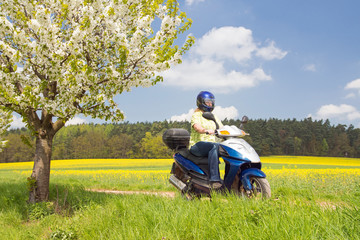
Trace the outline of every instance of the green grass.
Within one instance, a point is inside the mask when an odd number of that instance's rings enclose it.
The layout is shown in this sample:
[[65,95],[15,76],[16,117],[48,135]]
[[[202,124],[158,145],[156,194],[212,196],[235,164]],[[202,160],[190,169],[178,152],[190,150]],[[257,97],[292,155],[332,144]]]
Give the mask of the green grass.
[[[146,179],[144,183],[139,183],[136,177],[120,181],[109,177],[95,180],[88,176],[51,176],[50,197],[51,202],[32,206],[27,204],[26,176],[12,170],[1,170],[0,175],[0,232],[0,239],[62,239],[220,239],[360,239],[360,175],[331,175],[327,176],[315,175],[305,179],[287,175],[269,175],[268,179],[272,189],[272,198],[264,200],[246,199],[231,195],[215,195],[211,200],[206,199],[187,201],[178,194],[174,198],[146,195],[117,195],[85,191],[89,188],[96,188],[170,191],[176,191],[166,180]],[[267,166],[263,166],[279,170],[274,164]],[[311,169],[319,166],[310,165]],[[342,168],[334,165],[333,169]]]

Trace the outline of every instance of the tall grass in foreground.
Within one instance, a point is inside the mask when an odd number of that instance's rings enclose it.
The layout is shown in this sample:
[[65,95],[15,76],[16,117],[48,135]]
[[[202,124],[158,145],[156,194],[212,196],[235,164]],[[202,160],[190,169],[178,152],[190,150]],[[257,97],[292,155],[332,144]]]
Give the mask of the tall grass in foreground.
[[145,189],[155,191],[176,190],[167,182],[171,161],[157,162],[152,166],[147,159],[148,164],[142,168],[133,161],[128,163],[129,171],[123,162],[109,167],[109,163],[91,162],[88,169],[85,163],[73,162],[75,168],[71,169],[71,160],[64,163],[58,162],[53,169],[51,178],[50,195],[51,202],[30,206],[26,204],[27,197],[26,178],[30,169],[20,164],[16,167],[9,165],[0,165],[0,230],[0,239],[62,239],[121,239],[327,239],[360,239],[360,168],[345,168],[320,169],[276,168],[268,167],[264,169],[272,189],[272,198],[265,200],[246,199],[231,195],[226,196],[216,195],[211,199],[187,201],[178,194],[175,198],[144,195],[115,195],[85,191],[89,188],[126,189]]
[[[359,239],[360,233],[360,218],[357,208],[348,201],[349,206],[334,205],[330,201],[329,205],[314,201],[310,201],[304,198],[287,198],[286,194],[279,199],[272,199],[259,201],[240,198],[233,196],[214,196],[212,200],[203,200],[187,201],[178,196],[173,199],[161,197],[144,195],[109,195],[102,193],[89,192],[80,187],[73,187],[69,189],[67,202],[68,212],[64,206],[64,211],[59,214],[45,214],[37,219],[28,219],[33,215],[25,204],[24,192],[18,189],[16,185],[12,185],[12,190],[8,189],[7,194],[2,196],[2,203],[8,198],[7,204],[1,208],[0,219],[1,228],[0,233],[3,239],[48,239],[56,233],[69,237],[64,239],[307,239]],[[64,191],[66,187],[62,186],[60,190]]]

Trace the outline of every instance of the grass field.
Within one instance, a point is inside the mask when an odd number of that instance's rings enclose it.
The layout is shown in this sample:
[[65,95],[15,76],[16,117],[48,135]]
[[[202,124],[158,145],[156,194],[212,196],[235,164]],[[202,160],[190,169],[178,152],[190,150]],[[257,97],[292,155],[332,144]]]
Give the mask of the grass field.
[[32,163],[22,163],[0,164],[0,226],[0,239],[360,239],[360,159],[276,156],[262,158],[263,170],[267,175],[272,191],[272,198],[265,200],[253,200],[230,195],[215,195],[211,200],[207,199],[187,201],[177,193],[174,198],[151,195],[118,195],[87,191],[91,189],[161,191],[177,191],[167,182],[172,163],[172,159],[109,159],[63,160],[52,161],[50,196],[50,202],[33,205],[26,205],[27,196],[26,178],[31,175]]

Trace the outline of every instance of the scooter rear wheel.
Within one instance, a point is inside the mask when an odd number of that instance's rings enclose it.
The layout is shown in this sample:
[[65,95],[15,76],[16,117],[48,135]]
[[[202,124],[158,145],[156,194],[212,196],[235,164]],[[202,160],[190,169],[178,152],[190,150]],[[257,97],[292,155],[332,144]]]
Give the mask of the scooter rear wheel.
[[191,182],[190,184],[188,183],[187,187],[182,191],[181,192],[182,197],[183,197],[188,200],[191,200],[200,199],[202,195],[192,187]]

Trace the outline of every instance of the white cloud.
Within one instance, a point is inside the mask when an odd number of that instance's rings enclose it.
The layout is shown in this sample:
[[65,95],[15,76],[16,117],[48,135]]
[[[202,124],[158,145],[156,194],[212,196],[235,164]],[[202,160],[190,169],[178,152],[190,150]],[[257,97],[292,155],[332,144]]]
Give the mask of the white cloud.
[[[22,122],[22,118],[21,116],[13,115],[13,120],[10,126],[10,129],[14,129],[21,128],[25,127],[25,123]],[[66,122],[65,126],[81,124],[86,123],[88,122],[84,119],[79,118],[81,117],[75,117]]]
[[[213,112],[221,121],[225,119],[225,118],[230,119],[234,119],[238,118],[238,111],[234,106],[226,107],[224,108],[220,106],[216,106]],[[180,115],[172,116],[170,119],[170,121],[191,121],[192,114],[193,114],[195,109],[190,109],[188,112]]]
[[346,99],[354,98],[357,96],[353,93],[350,93],[345,96]]
[[221,121],[225,119],[225,118],[230,119],[234,119],[238,118],[238,110],[233,106],[222,108],[221,106],[217,106],[213,111],[213,112]]
[[[358,95],[360,95],[360,78],[358,79],[356,79],[346,84],[345,88],[343,89],[348,90],[353,90],[357,91]],[[355,94],[353,93],[351,93],[347,95],[346,98],[351,98],[355,97]]]
[[16,129],[25,127],[25,123],[22,122],[22,118],[23,117],[19,116],[20,117],[13,115],[13,120],[10,126],[10,129]]
[[74,125],[83,124],[88,122],[86,120],[79,117],[75,117],[66,122],[65,126]]
[[167,85],[177,86],[185,89],[202,88],[206,85],[206,88],[214,92],[220,93],[224,93],[241,89],[254,87],[258,85],[262,82],[272,80],[271,76],[266,74],[261,68],[258,68],[249,73],[244,73],[233,70],[231,71],[226,71],[223,62],[217,62],[209,59],[201,61],[194,60],[190,61],[186,61],[172,70],[165,73],[164,78]]
[[304,71],[316,72],[316,68],[315,64],[309,64],[307,65],[306,65],[303,67]]
[[195,3],[203,2],[206,0],[187,0],[185,1],[187,5],[191,5]]
[[191,109],[187,112],[189,113],[186,113],[179,115],[172,116],[170,119],[170,121],[180,121],[178,122],[185,121],[190,121],[191,119],[192,114],[194,113],[194,109]]
[[[252,31],[243,27],[223,27],[221,28],[214,28],[197,41],[194,47],[190,50],[188,58],[183,59],[183,63],[174,67],[163,73],[164,80],[163,84],[173,86],[181,87],[185,89],[194,89],[206,87],[212,91],[225,93],[241,89],[254,87],[264,81],[268,81],[272,79],[270,75],[266,74],[261,67],[250,68],[250,62],[254,62],[255,56],[262,60],[282,59],[287,53],[275,47],[275,41],[269,41],[268,46],[262,47],[255,43],[252,36]],[[230,69],[232,65],[236,69]]]
[[328,105],[321,106],[314,117],[314,118],[319,119],[329,119],[334,118],[338,119],[351,121],[355,120],[360,119],[360,112],[353,106],[345,104],[337,105],[332,104],[328,104]]
[[233,60],[239,63],[242,63],[253,58],[254,54],[259,57],[265,60],[282,59],[288,53],[275,47],[275,41],[267,41],[270,43],[265,47],[258,47],[254,41],[252,35],[252,31],[243,27],[239,27],[225,26],[227,27],[214,28],[207,33],[201,38],[198,41],[193,51],[200,56],[208,58],[211,57],[220,60]]
[[345,87],[345,89],[353,89],[360,90],[360,78],[355,80],[354,80],[348,83]]
[[270,41],[269,46],[257,49],[256,52],[256,56],[261,57],[266,60],[282,59],[283,58],[287,55],[287,52],[283,51],[280,49],[275,47],[275,43],[274,41]]
[[199,39],[198,44],[194,47],[193,51],[200,56],[207,57],[212,57],[219,60],[228,59],[233,60],[237,62],[248,60],[252,57],[252,53],[256,51],[256,45],[253,40],[252,35],[252,31],[243,27],[223,27],[218,29],[214,28],[209,32]]

